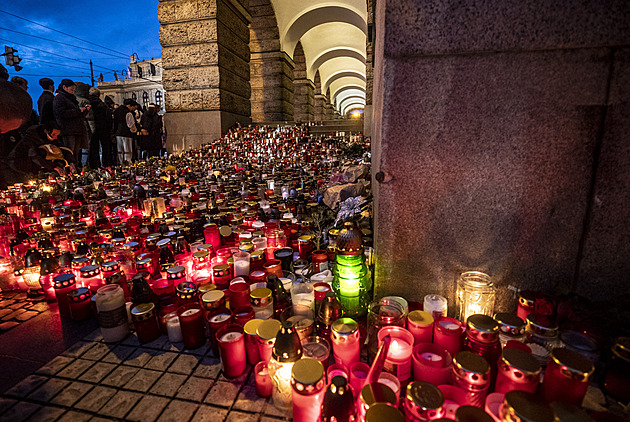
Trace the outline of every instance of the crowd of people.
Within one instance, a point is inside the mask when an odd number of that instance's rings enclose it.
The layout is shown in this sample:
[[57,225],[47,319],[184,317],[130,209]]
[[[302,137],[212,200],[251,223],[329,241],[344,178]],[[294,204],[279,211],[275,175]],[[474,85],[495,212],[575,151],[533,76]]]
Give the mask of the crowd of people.
[[37,111],[28,92],[28,81],[20,76],[11,77],[6,69],[0,64],[0,190],[11,184],[33,180],[41,170],[62,174],[79,171],[86,166],[93,169],[117,165],[162,155],[165,147],[165,133],[163,120],[155,103],[143,108],[133,98],[126,99],[118,106],[108,95],[101,99],[100,88],[63,78],[56,89],[53,79],[43,78],[38,81],[43,91],[37,101]]

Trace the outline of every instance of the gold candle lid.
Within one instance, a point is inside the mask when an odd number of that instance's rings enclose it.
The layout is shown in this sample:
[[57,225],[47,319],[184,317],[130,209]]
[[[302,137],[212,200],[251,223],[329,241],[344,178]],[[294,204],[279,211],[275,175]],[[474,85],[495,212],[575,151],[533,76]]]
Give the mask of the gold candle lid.
[[500,415],[504,421],[513,422],[553,422],[557,420],[552,409],[534,394],[528,392],[515,390],[506,393],[503,404],[500,409]]
[[352,334],[357,331],[359,327],[357,322],[351,318],[343,317],[345,318],[340,318],[334,321],[331,328],[335,333],[343,335],[347,335]]
[[496,313],[494,317],[495,321],[499,324],[499,330],[501,334],[504,334],[509,336],[516,337],[523,335],[524,333],[526,323],[519,317],[515,314],[511,313]]
[[263,250],[256,250],[258,251],[253,251],[250,255],[250,261],[259,261],[264,259],[264,255],[265,251]]
[[408,314],[408,321],[409,321],[416,325],[423,326],[429,326],[434,323],[434,319],[431,313],[424,311],[418,310],[414,310]]
[[303,235],[299,237],[298,240],[299,243],[308,243],[308,242],[313,240],[314,236],[312,235]]
[[398,403],[397,396],[392,389],[388,386],[379,382],[375,382],[366,384],[362,389],[360,393],[360,398],[363,403],[370,407],[376,403],[389,403],[393,405]]
[[444,397],[442,392],[435,386],[429,382],[419,381],[414,381],[407,385],[406,392],[406,398],[409,403],[417,408],[421,412],[427,412],[440,409],[444,404]]
[[467,405],[459,406],[456,412],[456,422],[493,422],[493,418],[480,408],[473,406]]
[[220,301],[223,297],[224,299],[225,293],[221,290],[219,290],[215,288],[215,290],[211,290],[207,292],[202,295],[202,302],[205,303],[214,303]]
[[280,321],[273,319],[265,320],[258,326],[256,331],[257,335],[263,340],[270,340],[275,339],[282,325]]
[[228,237],[232,235],[232,229],[228,226],[221,226],[219,230],[221,236],[226,237]]
[[504,349],[501,358],[501,362],[521,371],[526,374],[539,374],[541,370],[541,366],[538,360],[531,355],[531,354],[519,349]]
[[155,305],[152,303],[142,303],[133,308],[131,311],[132,318],[136,321],[146,320],[152,317],[154,313]]
[[257,330],[260,325],[264,320],[260,319],[254,319],[247,321],[244,326],[244,330],[245,334],[250,335],[255,335],[257,334]]
[[312,358],[304,357],[293,364],[291,384],[298,393],[309,395],[323,388],[324,367],[320,361]]
[[493,318],[482,314],[475,314],[470,316],[469,316],[466,322],[467,326],[466,334],[483,343],[492,343],[498,340],[499,325]]
[[367,410],[365,417],[365,422],[405,422],[405,418],[403,414],[400,410],[389,405],[384,403],[376,403]]
[[551,352],[550,358],[558,365],[561,367],[562,374],[567,377],[585,382],[588,380],[594,371],[594,366],[587,358],[577,352],[564,348],[554,348]]
[[198,289],[199,294],[202,296],[202,302],[203,300],[203,295],[208,292],[217,290],[217,286],[214,284],[210,283],[206,283],[199,286]]
[[208,257],[209,253],[207,250],[198,250],[192,254],[192,257],[197,260],[203,260]]
[[464,351],[457,354],[453,359],[453,371],[457,378],[465,380],[466,383],[475,386],[485,386],[490,382],[489,375],[490,367],[487,361],[482,357],[471,352]]

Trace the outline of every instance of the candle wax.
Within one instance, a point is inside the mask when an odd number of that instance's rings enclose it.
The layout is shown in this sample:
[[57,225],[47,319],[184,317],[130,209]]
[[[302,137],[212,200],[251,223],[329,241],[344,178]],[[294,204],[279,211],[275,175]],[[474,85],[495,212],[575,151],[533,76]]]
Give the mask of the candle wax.
[[[219,314],[210,318],[210,322],[216,323],[220,323],[225,321],[229,319],[231,316],[228,314]],[[181,315],[183,316],[185,313]]]
[[190,309],[185,311],[180,315],[183,317],[190,317],[197,313],[201,311],[200,309]]
[[440,355],[433,353],[429,352],[425,352],[420,355],[422,359],[429,361],[436,362],[442,361],[442,357]]
[[243,334],[238,332],[230,332],[225,334],[220,338],[221,343],[222,342],[230,342],[238,339],[243,336]]
[[447,321],[439,321],[439,324],[444,328],[448,330],[455,330],[461,327],[457,324],[453,322]]
[[329,352],[328,348],[324,345],[319,343],[307,343],[302,346],[303,348],[303,357],[310,357],[321,361],[321,360],[326,358],[328,356]]

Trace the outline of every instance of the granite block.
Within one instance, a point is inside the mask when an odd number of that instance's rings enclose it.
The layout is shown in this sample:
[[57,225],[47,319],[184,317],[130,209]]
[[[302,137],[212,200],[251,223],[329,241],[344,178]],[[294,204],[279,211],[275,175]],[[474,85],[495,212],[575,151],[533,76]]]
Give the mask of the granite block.
[[144,396],[136,405],[131,412],[127,415],[126,419],[131,421],[146,422],[150,422],[156,420],[159,415],[169,402],[169,398],[150,396]]
[[79,358],[74,360],[74,361],[62,370],[58,372],[57,376],[65,378],[75,379],[78,378],[85,372],[94,365],[94,362],[92,361]]
[[170,372],[188,375],[192,373],[195,368],[198,364],[200,359],[199,357],[183,353],[182,352],[175,360],[167,370]]
[[176,397],[180,399],[193,401],[197,402],[201,402],[210,388],[214,385],[214,380],[212,379],[195,377],[191,376],[183,384],[177,393]]
[[98,383],[102,381],[110,372],[116,368],[116,365],[109,363],[102,362],[98,362],[93,365],[79,377],[79,380],[94,383]]
[[63,415],[61,420],[64,422],[85,422],[91,419],[93,417],[89,414],[75,411],[72,410],[67,412]]
[[18,402],[17,400],[11,398],[1,397],[0,398],[0,414],[4,414],[9,408]]
[[40,409],[27,420],[34,422],[52,422],[58,419],[66,410],[62,408],[46,406]]
[[259,415],[257,414],[253,414],[235,411],[231,411],[228,415],[226,422],[254,422],[258,421]]
[[35,401],[47,403],[58,393],[71,383],[69,381],[56,378],[51,378],[28,396],[28,398]]
[[178,357],[178,354],[169,352],[160,352],[155,355],[144,367],[148,369],[160,370],[162,371],[166,370],[171,363]]
[[266,403],[266,398],[259,397],[256,392],[255,386],[247,385],[242,388],[242,389],[233,407],[232,408],[248,412],[253,412],[258,413],[262,411]]
[[5,413],[0,416],[0,421],[5,422],[19,422],[27,420],[30,416],[39,410],[41,406],[37,404],[21,401],[12,407]]
[[227,415],[228,410],[209,406],[201,405],[198,409],[191,421],[192,422],[208,422],[223,421]]
[[124,387],[130,390],[143,392],[147,392],[160,376],[162,372],[145,369],[140,369],[127,383]]
[[73,362],[74,358],[61,355],[54,358],[36,371],[37,374],[44,375],[53,376]]
[[103,406],[106,403],[115,395],[117,391],[116,389],[103,386],[96,386],[77,402],[74,406],[75,408],[83,410],[97,413]]
[[135,347],[122,345],[118,345],[105,356],[102,360],[109,363],[116,364],[122,363],[124,361],[136,350]]
[[88,350],[96,344],[92,342],[79,341],[65,350],[62,354],[64,356],[75,357],[79,357]]
[[199,377],[215,379],[218,375],[221,370],[221,364],[220,360],[213,358],[203,358],[200,363],[195,370],[194,375]]
[[159,352],[152,349],[148,349],[138,348],[131,353],[122,363],[125,365],[140,367],[142,367],[148,363],[151,359],[154,356]]
[[96,342],[94,346],[84,353],[81,357],[83,359],[93,360],[94,361],[99,360],[109,353],[114,346],[110,345],[104,343]]
[[158,420],[160,422],[173,422],[186,421],[190,419],[196,411],[199,405],[193,403],[182,401],[176,400],[172,400],[168,405],[161,415]]
[[12,397],[22,398],[26,396],[42,384],[46,382],[49,378],[43,376],[37,375],[30,375],[7,391],[6,391],[5,395]]
[[204,403],[213,405],[215,406],[228,407],[228,408],[232,406],[238,394],[239,390],[239,386],[231,383],[223,382],[216,382],[212,387],[204,400]]
[[111,372],[102,382],[102,384],[114,387],[121,387],[129,382],[133,377],[139,370],[139,368],[128,366],[123,366],[118,367]]
[[151,388],[150,391],[151,394],[170,397],[174,397],[177,392],[182,384],[186,381],[187,377],[186,375],[177,374],[169,373],[164,373]]
[[114,417],[115,418],[124,418],[125,416],[143,396],[138,393],[127,391],[118,391],[106,404],[99,412],[101,415]]
[[69,385],[62,391],[54,397],[51,401],[52,404],[61,405],[61,406],[70,407],[75,403],[89,391],[93,386],[93,385],[87,383],[79,382],[73,382]]

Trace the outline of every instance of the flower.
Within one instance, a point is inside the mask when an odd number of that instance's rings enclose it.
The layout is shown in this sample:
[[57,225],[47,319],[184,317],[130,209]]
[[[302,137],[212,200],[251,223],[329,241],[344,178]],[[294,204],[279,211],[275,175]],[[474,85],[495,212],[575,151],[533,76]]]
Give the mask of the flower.
[[535,299],[534,308],[534,312],[536,315],[547,316],[553,316],[555,313],[555,307],[553,301],[548,298],[543,297]]

